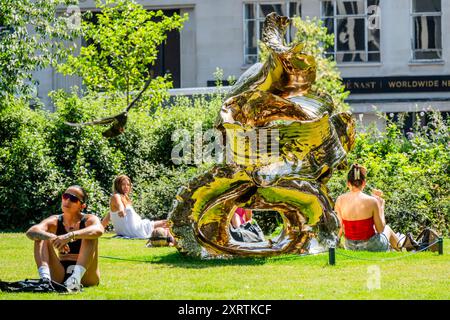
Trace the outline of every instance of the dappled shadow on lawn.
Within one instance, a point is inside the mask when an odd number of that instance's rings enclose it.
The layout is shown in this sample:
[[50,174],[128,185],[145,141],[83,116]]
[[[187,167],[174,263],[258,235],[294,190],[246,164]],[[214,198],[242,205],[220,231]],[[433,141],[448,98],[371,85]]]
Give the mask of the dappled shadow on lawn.
[[227,258],[205,259],[184,256],[177,251],[175,252],[171,252],[167,254],[155,255],[148,255],[137,257],[129,257],[125,258],[104,256],[100,256],[100,258],[121,261],[156,264],[161,264],[168,265],[172,267],[183,268],[192,268],[197,269],[228,266],[243,265],[263,265],[269,262],[273,262],[275,260],[283,260],[296,258],[289,255],[269,258],[261,257],[237,257]]
[[[174,248],[164,247],[166,248],[145,248],[146,254],[133,254],[129,251],[125,252],[117,252],[110,255],[108,254],[100,254],[99,258],[105,261],[127,262],[144,263],[164,265],[180,268],[195,268],[200,269],[205,268],[240,265],[251,265],[255,266],[259,265],[263,265],[271,261],[282,259],[283,261],[293,255],[287,255],[271,257],[232,257],[224,258],[204,259],[185,256],[180,253]],[[131,239],[119,239],[114,233],[110,234],[108,232],[107,236],[103,236],[101,240],[108,240],[108,242],[112,240],[124,241],[124,244]]]
[[189,268],[199,268],[197,269],[206,268],[227,266],[240,265],[262,265],[266,263],[268,259],[264,258],[240,257],[227,258],[207,259],[203,259],[191,257],[184,256],[178,252],[174,252],[163,256],[156,257],[153,263],[160,264],[164,264],[169,265],[174,267]]

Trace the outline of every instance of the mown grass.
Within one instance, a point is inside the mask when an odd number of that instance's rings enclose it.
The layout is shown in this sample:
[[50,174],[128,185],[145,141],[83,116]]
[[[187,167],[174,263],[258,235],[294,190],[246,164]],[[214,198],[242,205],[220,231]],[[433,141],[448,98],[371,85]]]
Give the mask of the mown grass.
[[[208,260],[204,261],[181,256],[175,248],[145,248],[145,240],[131,240],[113,239],[111,234],[106,234],[101,238],[99,247],[100,255],[101,284],[97,287],[85,288],[82,293],[75,295],[12,293],[0,293],[0,299],[84,299],[88,300],[115,299],[144,299],[149,300],[196,299],[267,300],[328,299],[450,299],[450,240],[444,239],[444,255],[440,256],[436,253],[424,252],[412,255],[392,252],[384,253],[352,252],[337,250],[336,266],[328,266],[328,254],[309,256],[287,255],[268,258],[239,258],[227,260]],[[33,243],[22,234],[16,233],[2,233],[0,237],[0,278],[4,281],[13,281],[29,278],[37,278],[37,273],[33,258]],[[373,270],[380,270],[380,288],[368,289],[374,274]],[[114,257],[122,259],[111,259],[105,257]],[[359,259],[377,259],[375,261]],[[350,258],[341,254],[355,257]]]

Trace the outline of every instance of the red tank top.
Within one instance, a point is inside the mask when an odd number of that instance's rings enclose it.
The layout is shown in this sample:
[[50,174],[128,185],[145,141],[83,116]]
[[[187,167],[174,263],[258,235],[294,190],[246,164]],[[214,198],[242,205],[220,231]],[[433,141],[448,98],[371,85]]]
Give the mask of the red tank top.
[[235,211],[235,213],[239,216],[241,224],[244,224],[245,222],[245,213],[246,213],[244,208],[238,207]]
[[373,217],[361,220],[350,221],[348,220],[343,220],[344,233],[346,238],[350,240],[367,240],[371,238],[375,234]]

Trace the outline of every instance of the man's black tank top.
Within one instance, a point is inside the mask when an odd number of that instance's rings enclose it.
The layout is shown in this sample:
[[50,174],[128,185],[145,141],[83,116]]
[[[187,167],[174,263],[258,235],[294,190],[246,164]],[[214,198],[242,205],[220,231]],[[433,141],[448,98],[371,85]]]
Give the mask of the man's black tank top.
[[[68,245],[70,249],[70,254],[79,254],[80,249],[82,240],[80,239],[70,242],[69,241]],[[56,235],[62,235],[67,233],[63,223],[63,216],[62,214],[58,216],[58,221]],[[84,228],[85,228],[85,224],[86,218],[84,215],[80,221],[80,230]]]

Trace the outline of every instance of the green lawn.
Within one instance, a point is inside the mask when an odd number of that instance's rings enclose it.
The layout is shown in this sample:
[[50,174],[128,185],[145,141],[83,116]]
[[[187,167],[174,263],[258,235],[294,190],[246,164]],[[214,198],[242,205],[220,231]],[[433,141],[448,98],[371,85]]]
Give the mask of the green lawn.
[[[264,259],[239,258],[228,260],[211,260],[203,261],[181,257],[175,248],[145,248],[145,240],[131,240],[113,239],[111,234],[106,234],[101,238],[99,248],[101,256],[117,257],[123,260],[100,257],[101,283],[98,287],[85,288],[82,293],[75,295],[41,294],[20,294],[0,293],[0,299],[184,299],[237,299],[241,300],[268,299],[450,299],[450,239],[444,240],[444,255],[440,256],[436,253],[426,252],[410,255],[406,253],[377,253],[337,251],[336,266],[328,266],[328,254],[309,256],[288,255]],[[32,254],[33,243],[22,234],[14,233],[2,233],[0,237],[0,280],[12,281],[38,277]],[[372,270],[380,270],[380,288],[368,290],[368,284],[373,276]],[[391,260],[375,261],[359,260],[343,256],[343,254],[366,259],[381,259],[386,258]]]

